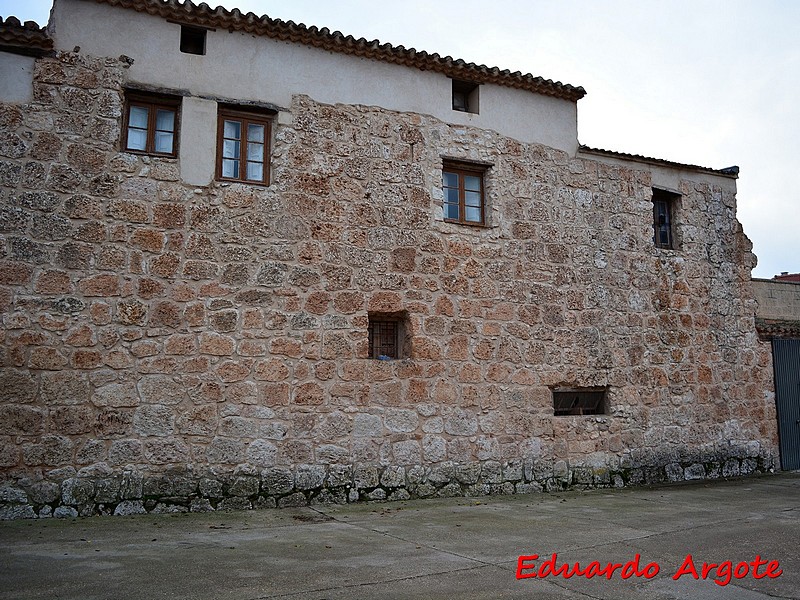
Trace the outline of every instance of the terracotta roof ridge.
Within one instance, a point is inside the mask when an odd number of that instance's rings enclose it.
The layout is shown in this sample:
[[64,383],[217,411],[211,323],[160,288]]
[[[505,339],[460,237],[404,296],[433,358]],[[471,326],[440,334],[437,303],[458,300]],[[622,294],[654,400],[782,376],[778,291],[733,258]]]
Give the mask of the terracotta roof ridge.
[[739,173],[739,167],[735,165],[730,167],[719,169],[684,163],[683,163],[636,154],[627,153],[604,149],[591,147],[586,145],[579,145],[579,151],[582,152],[604,155],[632,160],[657,164],[661,164],[665,166],[676,167],[698,171],[710,172],[720,175],[737,178]]
[[42,55],[53,50],[53,41],[45,27],[40,27],[35,21],[26,21],[22,23],[16,16],[9,16],[4,19],[0,16],[0,48],[17,54]]
[[16,16],[10,15],[4,19],[1,15],[0,18],[0,26],[3,26],[19,28],[30,31],[45,31],[46,29],[34,21],[30,21],[21,22]]
[[441,73],[457,79],[464,79],[474,83],[490,83],[569,100],[576,101],[584,96],[586,91],[582,88],[532,75],[467,62],[463,60],[402,46],[346,35],[337,30],[332,32],[326,27],[308,26],[263,15],[259,17],[251,12],[244,14],[237,8],[228,10],[221,6],[214,8],[205,3],[195,4],[190,0],[94,0],[96,2],[181,21],[185,24],[228,29],[266,36],[274,39],[299,43],[332,51]]

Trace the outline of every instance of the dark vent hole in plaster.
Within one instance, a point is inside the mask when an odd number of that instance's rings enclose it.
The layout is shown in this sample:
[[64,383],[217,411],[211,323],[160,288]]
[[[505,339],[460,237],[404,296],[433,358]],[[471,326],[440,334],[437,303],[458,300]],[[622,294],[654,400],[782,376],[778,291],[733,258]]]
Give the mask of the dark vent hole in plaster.
[[185,26],[181,26],[180,51],[184,53],[199,55],[205,55],[206,51],[206,30]]

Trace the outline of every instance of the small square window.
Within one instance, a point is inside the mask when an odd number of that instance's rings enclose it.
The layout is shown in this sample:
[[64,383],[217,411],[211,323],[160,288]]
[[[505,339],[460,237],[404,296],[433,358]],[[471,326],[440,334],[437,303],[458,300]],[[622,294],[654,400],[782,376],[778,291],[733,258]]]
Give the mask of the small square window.
[[126,96],[125,125],[123,132],[123,148],[127,151],[153,155],[175,157],[177,153],[177,118],[180,99],[173,97],[139,94],[133,93]]
[[219,113],[218,126],[217,178],[221,180],[237,181],[263,185],[269,185],[269,165],[271,130],[271,119],[265,114],[228,109],[221,109]]
[[461,112],[467,112],[475,114],[479,114],[479,85],[474,83],[456,80],[452,80],[452,109]]
[[554,416],[586,415],[593,415],[608,414],[607,400],[606,395],[607,390],[604,388],[558,388],[552,390],[554,412]]
[[484,176],[485,170],[479,167],[445,162],[443,168],[443,212],[444,220],[473,225],[485,225]]
[[185,53],[199,55],[205,55],[206,51],[206,39],[207,31],[204,29],[182,25],[180,39],[180,52]]
[[369,322],[368,327],[369,349],[369,357],[373,359],[386,360],[410,357],[410,338],[408,334],[407,315],[404,311],[399,313],[372,313],[368,314]]
[[653,217],[654,239],[655,246],[659,248],[672,249],[675,247],[674,242],[674,233],[673,228],[675,207],[681,195],[653,188]]

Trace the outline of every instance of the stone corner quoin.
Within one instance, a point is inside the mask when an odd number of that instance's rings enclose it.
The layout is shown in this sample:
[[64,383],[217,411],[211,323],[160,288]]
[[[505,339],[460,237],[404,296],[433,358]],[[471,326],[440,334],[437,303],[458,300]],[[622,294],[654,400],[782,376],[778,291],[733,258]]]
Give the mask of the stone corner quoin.
[[[605,487],[749,475],[779,469],[770,347],[756,333],[749,273],[756,262],[735,215],[735,181],[722,172],[608,153],[558,148],[523,131],[519,137],[492,125],[493,100],[527,95],[544,106],[563,106],[567,131],[576,101],[479,79],[480,113],[452,111],[448,74],[341,53],[334,56],[345,81],[357,81],[361,69],[400,81],[419,79],[421,94],[444,89],[444,106],[424,113],[405,108],[403,93],[387,101],[333,87],[326,92],[263,85],[260,98],[234,87],[221,95],[199,67],[173,82],[145,69],[156,42],[181,30],[164,16],[109,5],[66,0],[56,9],[55,49],[27,54],[4,47],[0,59],[29,75],[0,101],[0,519],[201,511]],[[268,180],[259,185],[225,180],[216,175],[218,110],[238,103],[269,123]],[[175,157],[125,151],[132,98],[176,99]],[[291,52],[324,66],[335,54],[299,38],[286,43],[235,31],[235,23],[208,32],[205,55],[190,60],[231,61],[224,55],[250,44],[260,52]],[[448,197],[442,168],[481,174],[483,227],[446,220]],[[77,16],[98,40],[114,38],[106,28],[123,18],[141,35],[138,49],[123,35],[124,55],[70,39]],[[596,414],[554,415],[554,390],[602,390],[605,404]],[[389,322],[400,332],[395,360],[370,359],[370,322]],[[654,245],[654,187],[671,193],[671,249]],[[176,43],[163,58],[166,68],[188,59]],[[530,115],[533,129],[550,111]]]

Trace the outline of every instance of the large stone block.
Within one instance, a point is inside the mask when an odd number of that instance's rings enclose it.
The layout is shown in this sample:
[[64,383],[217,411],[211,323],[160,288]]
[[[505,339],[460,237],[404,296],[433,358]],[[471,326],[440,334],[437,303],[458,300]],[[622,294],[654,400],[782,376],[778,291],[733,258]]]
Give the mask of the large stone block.
[[133,417],[133,428],[135,433],[141,436],[167,436],[173,433],[175,428],[174,423],[175,418],[173,410],[170,407],[156,404],[139,406],[135,411]]
[[278,451],[275,445],[265,440],[255,440],[247,447],[247,462],[253,465],[262,467],[267,466],[274,465],[275,463]]
[[264,470],[261,475],[262,479],[262,489],[266,494],[273,495],[278,495],[290,493],[294,488],[294,474],[290,469],[283,467],[273,467]]
[[390,408],[385,411],[384,416],[384,422],[385,426],[388,431],[397,433],[404,432],[411,432],[416,430],[419,423],[419,419],[416,411],[405,409],[398,409]]
[[86,504],[93,500],[95,491],[94,483],[90,480],[75,478],[64,480],[61,485],[61,497],[63,504],[67,505],[78,506]]

